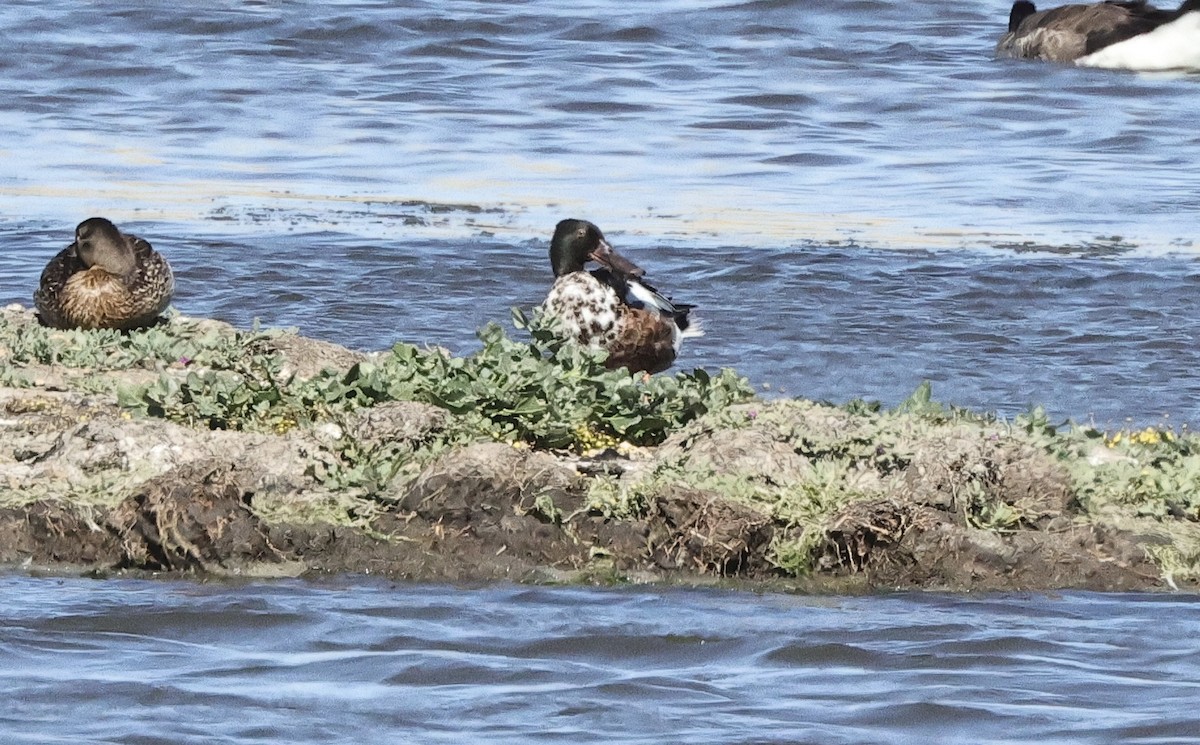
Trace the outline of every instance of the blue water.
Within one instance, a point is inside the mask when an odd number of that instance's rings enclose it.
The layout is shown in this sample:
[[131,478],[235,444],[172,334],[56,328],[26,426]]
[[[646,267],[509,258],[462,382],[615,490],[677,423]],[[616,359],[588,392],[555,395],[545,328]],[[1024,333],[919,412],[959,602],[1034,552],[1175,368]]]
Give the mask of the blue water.
[[1200,661],[1194,639],[1200,608],[1195,597],[1084,594],[971,596],[905,595],[846,598],[813,598],[690,590],[524,588],[505,586],[477,589],[425,585],[276,583],[229,586],[150,581],[52,580],[0,577],[0,690],[7,704],[0,711],[5,743],[155,743],[572,742],[647,743],[979,743],[1193,743],[1200,728]]
[[[764,0],[760,2],[338,2],[79,5],[53,0],[0,5],[0,303],[28,303],[42,266],[95,213],[151,241],[176,267],[178,311],[248,325],[256,318],[361,349],[382,349],[399,340],[473,350],[476,327],[538,302],[548,286],[547,238],[560,217],[588,217],[675,299],[695,303],[709,333],[684,347],[680,368],[733,366],[769,391],[839,401],[861,396],[896,403],[927,378],[941,400],[1010,415],[1040,403],[1055,416],[1109,425],[1200,422],[1198,258],[1200,78],[1119,73],[990,59],[1008,12],[1007,1]],[[14,578],[1,580],[0,677],[3,742],[448,742],[1193,743],[1199,731],[1194,599],[1132,596],[885,597],[808,599],[709,592],[278,584],[235,586]]]
[[539,302],[550,280],[545,247],[555,221],[568,215],[593,219],[671,295],[698,305],[709,335],[685,347],[681,368],[732,366],[773,391],[835,401],[859,397],[897,403],[926,378],[944,401],[1011,415],[1041,403],[1055,416],[1108,425],[1197,422],[1195,245],[1200,190],[1197,76],[1149,76],[990,59],[992,44],[1006,21],[1007,3],[784,1],[744,3],[255,3],[169,8],[110,2],[85,14],[63,2],[11,3],[0,9],[0,186],[0,301],[28,303],[40,269],[86,215],[104,214],[165,252],[179,273],[178,310],[246,325],[257,319],[351,346],[377,350],[402,340],[471,351],[477,326]]
[[[1006,22],[1008,3],[791,1],[764,2],[542,3],[243,3],[205,9],[113,3],[83,14],[72,3],[14,2],[1,9],[4,145],[0,176],[9,219],[45,219],[67,234],[77,215],[99,210],[125,221],[181,223],[192,232],[252,235],[257,213],[274,227],[402,239],[405,235],[543,237],[565,213],[582,213],[611,230],[680,241],[763,246],[832,239],[911,247],[952,247],[1038,240],[1069,243],[1122,235],[1156,251],[1192,244],[1200,176],[1193,167],[1197,78],[1149,77],[989,59],[993,43]],[[474,205],[499,212],[452,214],[412,231],[387,203],[398,199]]]

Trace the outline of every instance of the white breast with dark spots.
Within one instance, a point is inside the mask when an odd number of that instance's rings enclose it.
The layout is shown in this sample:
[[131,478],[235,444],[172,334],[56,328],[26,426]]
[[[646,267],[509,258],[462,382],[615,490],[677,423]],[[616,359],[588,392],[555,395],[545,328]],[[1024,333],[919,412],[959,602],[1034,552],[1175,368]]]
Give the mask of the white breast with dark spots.
[[621,302],[616,293],[612,288],[600,282],[587,272],[577,272],[557,278],[543,305],[544,311],[559,319],[565,331],[582,345],[607,346],[615,337],[617,324],[620,319]]

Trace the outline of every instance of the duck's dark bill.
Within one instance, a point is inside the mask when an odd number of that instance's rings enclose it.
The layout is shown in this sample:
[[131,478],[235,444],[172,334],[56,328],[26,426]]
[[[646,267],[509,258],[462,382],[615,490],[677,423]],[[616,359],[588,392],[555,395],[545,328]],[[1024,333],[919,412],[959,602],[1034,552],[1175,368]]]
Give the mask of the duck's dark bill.
[[615,251],[605,240],[601,240],[589,257],[619,275],[627,277],[639,278],[644,275],[644,270]]

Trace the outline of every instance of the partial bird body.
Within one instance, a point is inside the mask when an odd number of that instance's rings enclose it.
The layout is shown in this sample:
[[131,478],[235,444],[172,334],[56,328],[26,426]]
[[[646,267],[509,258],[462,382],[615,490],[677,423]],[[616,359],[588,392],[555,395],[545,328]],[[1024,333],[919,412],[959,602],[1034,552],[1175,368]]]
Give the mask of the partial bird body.
[[1187,0],[1176,10],[1159,9],[1142,1],[1114,1],[1089,4],[1071,4],[1039,12],[1029,0],[1017,0],[1010,11],[1008,31],[999,40],[995,52],[997,57],[1029,58],[1060,62],[1070,62],[1110,46],[1153,31],[1189,12],[1200,9],[1200,0]]
[[1150,32],[1106,47],[1075,61],[1078,66],[1133,70],[1145,72],[1186,71],[1200,71],[1200,12],[1191,12]]

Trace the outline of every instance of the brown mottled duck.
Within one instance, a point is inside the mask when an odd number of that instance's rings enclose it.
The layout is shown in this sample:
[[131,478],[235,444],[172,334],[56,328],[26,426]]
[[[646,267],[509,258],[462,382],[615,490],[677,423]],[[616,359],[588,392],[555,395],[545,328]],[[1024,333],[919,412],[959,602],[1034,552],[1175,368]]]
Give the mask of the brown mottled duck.
[[173,274],[166,259],[141,238],[123,233],[108,219],[93,216],[76,227],[74,242],[57,254],[44,269],[34,300],[41,321],[51,327],[93,329],[102,328],[131,329],[153,325],[169,304],[174,290]]

